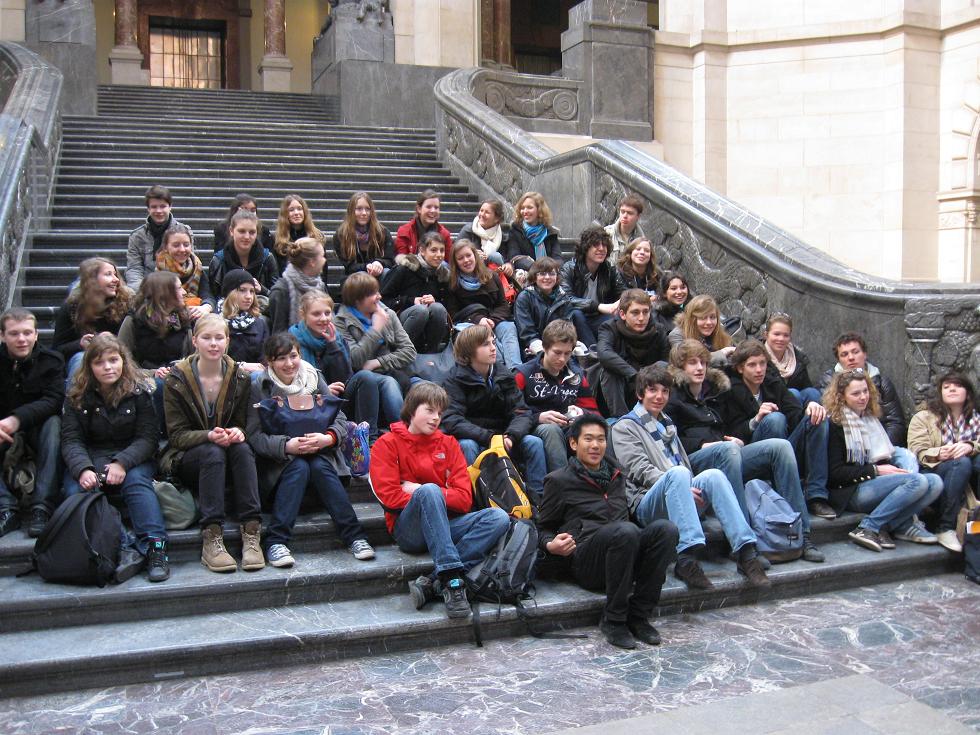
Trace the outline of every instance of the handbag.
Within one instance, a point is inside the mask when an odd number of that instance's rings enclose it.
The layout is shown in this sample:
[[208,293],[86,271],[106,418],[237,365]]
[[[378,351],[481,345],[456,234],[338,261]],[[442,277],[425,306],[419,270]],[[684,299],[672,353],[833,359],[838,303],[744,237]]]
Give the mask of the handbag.
[[193,495],[189,490],[178,487],[172,479],[161,481],[153,480],[153,488],[163,514],[166,530],[180,530],[188,528],[198,520],[199,516],[198,511]]
[[314,395],[302,394],[286,396],[275,396],[261,400],[256,406],[263,429],[267,434],[285,436],[292,438],[303,436],[310,433],[325,433],[334,422],[344,401],[330,394],[319,393]]

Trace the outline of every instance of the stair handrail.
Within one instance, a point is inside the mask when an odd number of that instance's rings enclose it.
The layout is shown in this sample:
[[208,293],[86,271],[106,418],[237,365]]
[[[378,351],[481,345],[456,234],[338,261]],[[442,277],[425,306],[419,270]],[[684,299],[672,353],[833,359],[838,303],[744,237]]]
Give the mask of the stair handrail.
[[851,329],[863,332],[875,348],[871,358],[895,368],[905,364],[904,375],[895,375],[908,407],[921,398],[935,372],[954,367],[980,374],[980,300],[978,284],[905,282],[876,277],[849,267],[770,222],[625,141],[602,140],[558,154],[527,131],[484,104],[474,92],[483,70],[462,68],[445,75],[435,85],[437,143],[441,155],[456,175],[482,195],[501,197],[509,210],[523,191],[540,190],[550,202],[558,224],[572,222],[578,229],[592,222],[614,222],[618,198],[634,191],[651,204],[641,218],[641,226],[654,243],[661,264],[682,269],[696,292],[720,294],[723,310],[740,315],[750,334],[758,333],[769,313],[793,308],[798,334],[808,335],[824,349],[810,356],[821,370],[834,362],[826,349],[838,333]]
[[9,308],[12,304],[18,282],[21,278],[21,264],[31,233],[48,225],[61,143],[61,102],[63,75],[58,69],[24,46],[11,42],[0,42],[0,91],[3,95],[3,107],[0,113],[0,307]]

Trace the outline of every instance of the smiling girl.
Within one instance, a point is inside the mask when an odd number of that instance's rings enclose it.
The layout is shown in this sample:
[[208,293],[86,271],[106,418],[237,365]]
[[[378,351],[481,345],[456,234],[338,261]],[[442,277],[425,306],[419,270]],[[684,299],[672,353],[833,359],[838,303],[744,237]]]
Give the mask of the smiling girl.
[[271,252],[257,242],[257,235],[260,222],[254,213],[244,209],[239,211],[231,218],[231,246],[215,253],[209,266],[209,273],[212,293],[223,293],[223,281],[226,274],[237,268],[245,268],[257,282],[260,307],[264,307],[268,292],[278,279],[280,271],[276,259]]
[[215,308],[215,301],[210,290],[209,279],[204,273],[202,263],[194,251],[190,228],[181,224],[171,225],[164,234],[161,248],[156,257],[156,267],[158,271],[167,271],[175,273],[180,280],[185,293],[184,303],[193,322],[205,314],[213,312]]
[[346,275],[359,271],[364,271],[377,278],[394,265],[395,251],[390,233],[378,220],[373,200],[367,192],[360,191],[353,194],[349,200],[344,220],[339,226],[333,236],[332,247],[343,265]]
[[702,295],[693,298],[683,312],[676,326],[668,336],[671,346],[679,344],[686,339],[697,339],[707,347],[711,355],[711,364],[715,366],[727,365],[728,357],[735,348],[731,338],[722,326],[719,308],[712,296]]
[[626,288],[634,288],[646,291],[654,299],[658,294],[661,274],[657,266],[651,243],[646,239],[635,239],[629,243],[620,255],[617,261],[617,268],[622,278]]
[[288,262],[288,248],[290,244],[302,238],[312,238],[318,241],[321,245],[325,245],[326,240],[325,236],[314,224],[311,211],[306,201],[296,193],[285,196],[281,204],[276,226],[274,253],[278,266],[278,272],[282,274]]
[[504,259],[516,268],[528,270],[536,259],[548,256],[562,262],[562,256],[558,230],[552,226],[552,213],[543,196],[536,192],[525,192],[514,207],[514,218],[507,243]]
[[441,203],[438,195],[433,189],[426,189],[417,197],[414,217],[397,229],[395,248],[398,255],[416,254],[423,243],[425,236],[434,232],[440,235],[441,239],[447,248],[452,242],[451,234],[439,221],[441,210]]

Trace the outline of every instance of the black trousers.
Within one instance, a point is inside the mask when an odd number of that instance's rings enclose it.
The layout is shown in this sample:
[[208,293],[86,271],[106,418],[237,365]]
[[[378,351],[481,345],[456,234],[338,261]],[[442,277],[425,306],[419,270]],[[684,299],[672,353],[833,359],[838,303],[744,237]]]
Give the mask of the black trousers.
[[200,523],[201,527],[216,523],[221,524],[225,517],[225,493],[226,477],[230,470],[238,520],[242,523],[261,518],[261,510],[254,453],[247,442],[231,445],[226,448],[208,442],[196,446],[185,452],[180,461],[178,471],[180,479],[189,487],[197,490],[201,518]]
[[576,548],[572,562],[573,573],[577,582],[586,589],[606,592],[605,618],[610,622],[623,623],[630,619],[648,619],[659,600],[668,565],[674,560],[678,536],[678,528],[668,520],[657,520],[642,529],[633,523],[624,521],[609,523]]

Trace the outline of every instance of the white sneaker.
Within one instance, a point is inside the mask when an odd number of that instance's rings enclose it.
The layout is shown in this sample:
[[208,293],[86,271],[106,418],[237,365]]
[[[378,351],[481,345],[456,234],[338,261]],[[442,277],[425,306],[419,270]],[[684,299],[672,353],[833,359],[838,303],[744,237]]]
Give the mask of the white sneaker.
[[375,551],[365,539],[356,539],[351,545],[349,549],[355,558],[359,560],[370,560],[375,558]]
[[941,531],[937,536],[938,543],[950,551],[956,553],[962,553],[963,549],[954,530]]
[[270,545],[266,553],[266,560],[272,566],[278,568],[292,567],[295,563],[290,551],[286,545],[277,543]]

